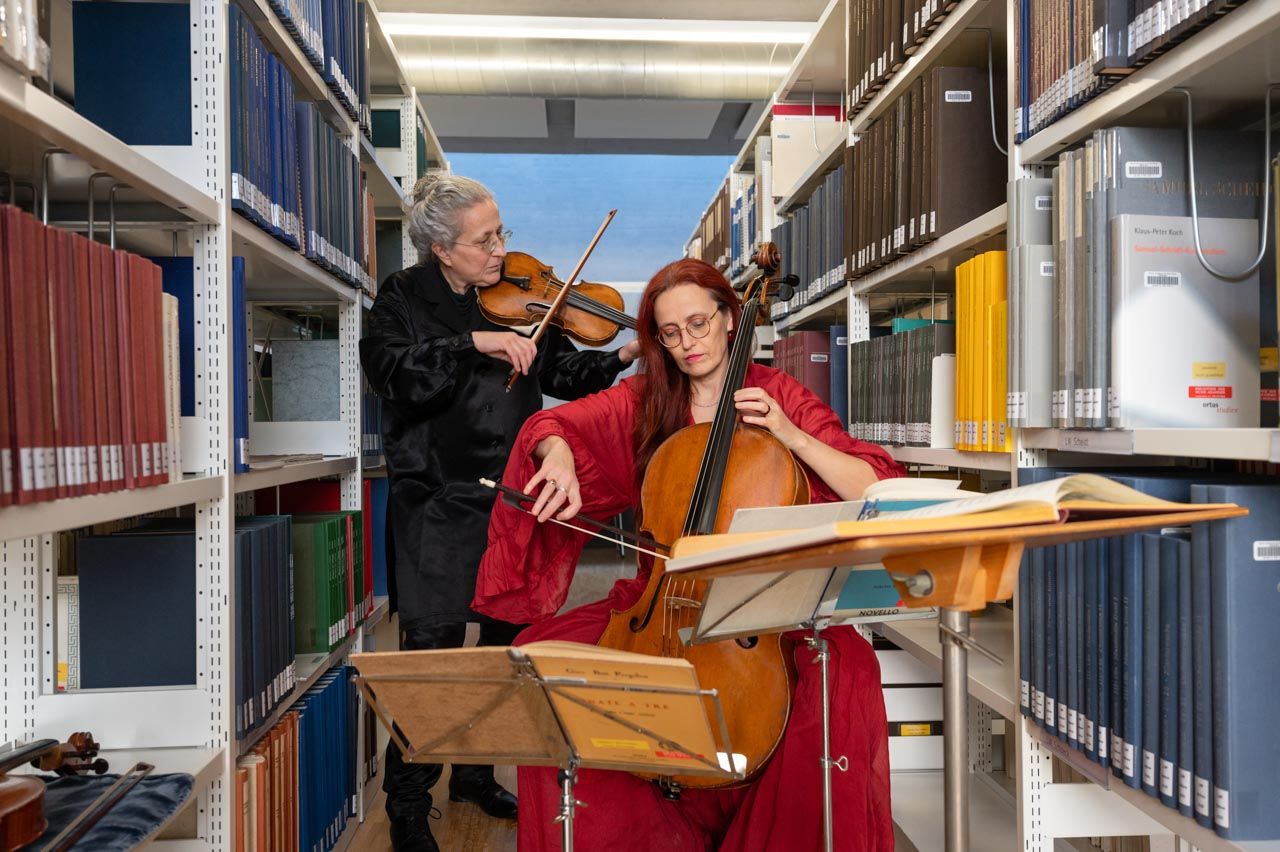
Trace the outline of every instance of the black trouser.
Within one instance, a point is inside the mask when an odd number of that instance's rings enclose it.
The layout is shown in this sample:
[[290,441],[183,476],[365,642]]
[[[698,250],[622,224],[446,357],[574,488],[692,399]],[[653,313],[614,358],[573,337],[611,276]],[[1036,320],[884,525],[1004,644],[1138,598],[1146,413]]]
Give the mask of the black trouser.
[[[383,787],[387,797],[386,810],[391,819],[428,810],[431,804],[430,790],[440,778],[443,770],[442,764],[406,763],[393,738],[388,745],[385,757]],[[419,650],[461,648],[465,643],[466,623],[457,622],[425,625],[411,625],[400,631],[400,650]],[[478,645],[485,646],[509,645],[523,627],[502,622],[481,623]],[[492,766],[454,766],[455,774],[492,774]]]

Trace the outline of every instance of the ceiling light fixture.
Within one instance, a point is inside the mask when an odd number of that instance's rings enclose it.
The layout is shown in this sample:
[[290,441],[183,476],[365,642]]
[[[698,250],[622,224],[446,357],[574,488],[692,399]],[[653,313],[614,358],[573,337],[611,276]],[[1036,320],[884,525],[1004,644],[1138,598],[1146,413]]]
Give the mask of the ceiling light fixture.
[[[490,57],[465,57],[430,55],[406,56],[403,61],[406,70],[445,70],[489,72],[506,71],[526,71],[570,73],[581,70],[578,65],[570,61],[541,58],[535,59]],[[607,71],[631,75],[654,74],[701,75],[720,74],[731,76],[772,76],[780,78],[788,72],[790,66],[777,64],[709,63],[686,63],[653,62],[642,64],[629,63],[609,64]]]
[[805,44],[817,27],[814,23],[761,21],[650,19],[593,18],[413,13],[383,13],[379,16],[383,28],[389,36],[427,38],[527,39],[749,44]]

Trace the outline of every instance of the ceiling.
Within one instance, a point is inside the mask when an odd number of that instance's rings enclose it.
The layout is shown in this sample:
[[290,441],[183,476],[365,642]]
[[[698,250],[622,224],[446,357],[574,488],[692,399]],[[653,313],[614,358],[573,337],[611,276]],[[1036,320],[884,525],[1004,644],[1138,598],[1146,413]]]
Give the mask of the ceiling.
[[767,100],[776,91],[830,0],[433,0],[428,14],[420,0],[381,0],[378,15],[447,152],[736,154]]

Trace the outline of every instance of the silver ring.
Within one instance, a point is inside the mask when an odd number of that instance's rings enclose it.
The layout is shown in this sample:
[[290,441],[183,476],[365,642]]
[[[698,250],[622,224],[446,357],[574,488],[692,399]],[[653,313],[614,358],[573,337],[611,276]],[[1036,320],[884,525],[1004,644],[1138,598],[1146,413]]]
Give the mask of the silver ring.
[[567,488],[557,485],[556,490],[567,494]]
[[547,480],[549,484],[553,485],[553,487],[558,487],[557,484],[556,480],[549,478]]

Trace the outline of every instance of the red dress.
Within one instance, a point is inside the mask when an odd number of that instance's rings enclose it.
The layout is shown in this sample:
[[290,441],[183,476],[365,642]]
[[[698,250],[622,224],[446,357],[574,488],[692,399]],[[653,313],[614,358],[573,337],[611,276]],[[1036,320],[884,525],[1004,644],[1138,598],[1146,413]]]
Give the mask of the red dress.
[[[582,770],[576,796],[588,806],[576,812],[575,839],[580,848],[616,852],[662,850],[812,850],[820,848],[822,829],[821,775],[818,763],[821,747],[821,682],[811,651],[799,640],[794,648],[798,677],[792,713],[782,741],[766,768],[750,784],[731,790],[685,790],[678,801],[667,801],[654,784],[622,772]],[[553,523],[542,524],[499,500],[491,516],[488,548],[480,567],[473,609],[508,622],[533,624],[518,637],[520,643],[552,639],[596,644],[613,611],[629,608],[645,589],[647,568],[634,578],[617,582],[606,599],[554,616],[564,603],[586,536]],[[848,757],[848,772],[833,770],[834,826],[837,848],[844,850],[891,850],[893,846],[886,719],[877,661],[870,645],[849,627],[826,630],[831,652],[832,755]],[[636,393],[644,378],[633,378],[605,391],[532,416],[521,429],[504,474],[504,483],[520,489],[536,471],[532,450],[547,436],[561,435],[573,449],[585,514],[605,519],[636,504],[633,443]],[[794,379],[772,368],[750,365],[744,385],[765,388],[796,426],[824,443],[867,462],[881,479],[904,474],[902,468],[879,447],[848,437],[834,412]],[[552,850],[560,847],[558,788],[554,769],[521,767],[519,771],[519,847],[523,850]],[[812,502],[831,502],[839,497],[809,470]]]

